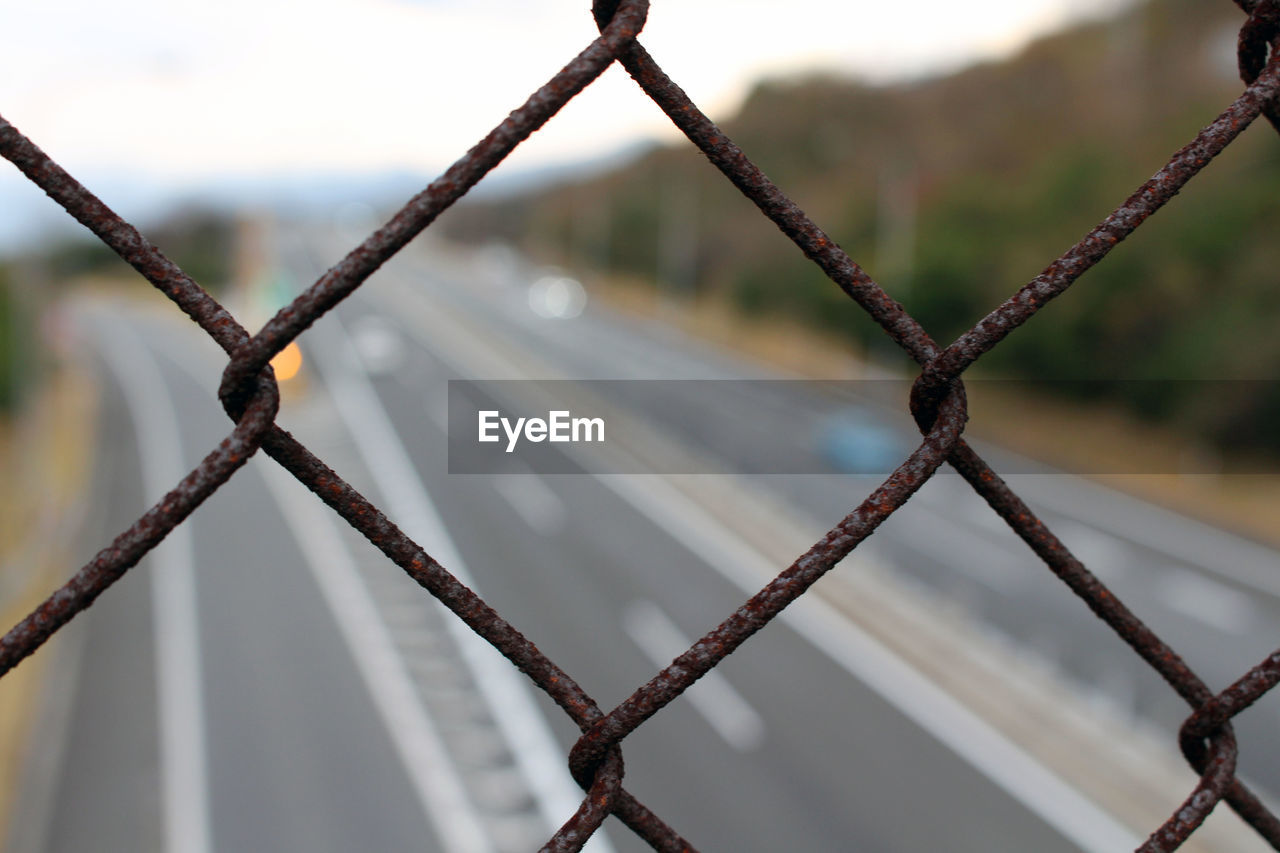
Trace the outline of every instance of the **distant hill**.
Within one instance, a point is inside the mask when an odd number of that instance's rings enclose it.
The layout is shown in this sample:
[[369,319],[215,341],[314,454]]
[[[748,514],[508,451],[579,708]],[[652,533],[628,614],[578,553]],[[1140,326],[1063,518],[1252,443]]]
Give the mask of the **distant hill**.
[[[1113,20],[1086,25],[1036,42],[1012,59],[910,84],[877,86],[831,77],[765,81],[723,128],[769,176],[918,318],[939,342],[948,342],[1037,273],[1120,202],[1239,94],[1233,45],[1244,16],[1231,3],[1201,0],[1151,0]],[[1280,379],[1280,139],[1264,121],[1253,127],[1183,193],[1060,299],[979,364],[988,375],[1089,380],[1065,386],[1082,395],[1116,394],[1124,379]],[[468,241],[507,239],[550,261],[581,269],[632,274],[680,294],[729,299],[746,313],[791,316],[869,345],[883,337],[871,322],[690,147],[658,148],[620,169],[497,203],[463,205],[441,219],[446,233]],[[1280,414],[1280,383],[1220,384],[1218,398],[1206,399],[1204,383],[1147,382],[1133,405],[1145,415],[1186,424],[1221,442],[1276,446],[1280,440],[1269,414]]]

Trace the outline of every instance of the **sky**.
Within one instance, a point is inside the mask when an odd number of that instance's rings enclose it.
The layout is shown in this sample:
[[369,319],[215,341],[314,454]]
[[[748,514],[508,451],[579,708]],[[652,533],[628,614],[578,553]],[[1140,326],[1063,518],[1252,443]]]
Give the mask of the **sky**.
[[[238,176],[403,170],[435,175],[457,158],[596,36],[587,0],[115,0],[109,4],[82,0],[0,1],[0,113],[76,175],[178,188]],[[883,82],[931,73],[1013,52],[1036,35],[1116,7],[1121,0],[921,0],[911,4],[823,0],[654,0],[641,40],[666,71],[716,120],[729,117],[756,79],[824,68]],[[506,170],[526,170],[600,156],[647,139],[673,139],[671,126],[616,65],[510,159]],[[16,172],[0,163],[0,194],[13,185]]]

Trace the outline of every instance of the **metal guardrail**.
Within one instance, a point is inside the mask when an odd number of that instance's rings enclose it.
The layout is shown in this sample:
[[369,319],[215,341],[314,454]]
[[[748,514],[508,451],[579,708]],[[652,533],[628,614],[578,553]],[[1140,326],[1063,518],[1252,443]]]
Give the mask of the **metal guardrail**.
[[[1238,747],[1230,720],[1280,682],[1280,650],[1221,692],[1214,693],[1180,657],[1084,566],[962,438],[967,415],[962,373],[1068,287],[1170,199],[1261,114],[1280,131],[1280,0],[1234,0],[1248,16],[1239,36],[1239,68],[1247,88],[1233,103],[1086,236],[957,340],[942,348],[693,104],[636,40],[648,14],[648,0],[595,0],[593,10],[601,35],[470,151],[252,336],[218,302],[9,123],[0,117],[0,153],[189,315],[229,354],[218,396],[236,426],[195,470],[0,640],[0,674],[6,673],[91,603],[233,475],[260,447],[544,690],[583,731],[568,764],[587,796],[543,850],[577,851],[610,814],[617,817],[656,850],[687,851],[693,846],[623,788],[622,741],[769,622],[864,540],[945,463],[953,466],[1062,581],[1176,691],[1193,710],[1179,732],[1182,752],[1201,778],[1183,804],[1138,848],[1146,852],[1179,848],[1223,799],[1271,846],[1280,851],[1280,822],[1235,775]],[[923,436],[921,443],[873,493],[770,583],[618,706],[607,712],[571,677],[387,519],[378,509],[274,422],[280,398],[269,360],[351,292],[616,60],[697,148],[921,366],[909,404]]]

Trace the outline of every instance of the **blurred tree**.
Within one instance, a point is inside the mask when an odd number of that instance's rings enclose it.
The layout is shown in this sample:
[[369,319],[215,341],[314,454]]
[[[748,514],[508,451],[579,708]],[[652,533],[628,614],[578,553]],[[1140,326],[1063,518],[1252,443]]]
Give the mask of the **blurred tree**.
[[[1103,218],[1240,93],[1241,84],[1230,75],[1239,10],[1195,0],[1152,0],[1129,7],[1113,20],[1094,22],[1038,41],[1007,61],[978,65],[944,77],[876,87],[827,75],[761,82],[724,128],[748,156],[945,345],[997,306]],[[1280,379],[1280,338],[1272,331],[1280,317],[1280,206],[1280,144],[1268,126],[1252,128],[1163,209],[1055,302],[974,366],[981,373],[1046,380],[1068,397],[1117,398],[1143,417],[1171,421],[1220,441],[1280,449],[1280,432],[1258,425],[1280,402],[1280,389],[1190,380]],[[489,208],[478,206],[452,223],[454,236],[493,237],[493,226],[533,253],[546,253],[545,233],[568,234],[585,204],[610,210],[609,268],[655,278],[691,268],[694,294],[725,294],[744,314],[791,317],[873,347],[885,336],[688,146],[656,150],[614,173]],[[693,201],[673,212],[681,194],[663,189],[698,181]]]

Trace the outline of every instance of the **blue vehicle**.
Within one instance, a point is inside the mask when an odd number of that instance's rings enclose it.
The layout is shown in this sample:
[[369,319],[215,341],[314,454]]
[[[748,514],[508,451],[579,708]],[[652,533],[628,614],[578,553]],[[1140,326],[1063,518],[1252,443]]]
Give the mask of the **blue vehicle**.
[[817,447],[822,458],[836,469],[844,473],[886,475],[904,461],[914,448],[905,435],[891,427],[863,408],[850,408],[826,418],[818,430]]

